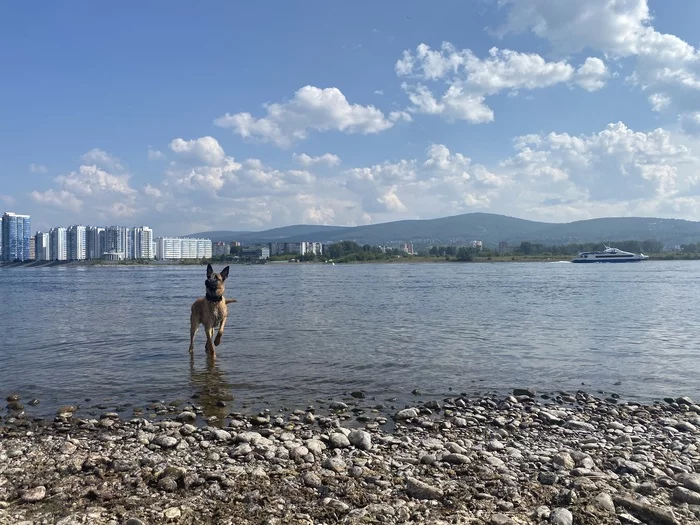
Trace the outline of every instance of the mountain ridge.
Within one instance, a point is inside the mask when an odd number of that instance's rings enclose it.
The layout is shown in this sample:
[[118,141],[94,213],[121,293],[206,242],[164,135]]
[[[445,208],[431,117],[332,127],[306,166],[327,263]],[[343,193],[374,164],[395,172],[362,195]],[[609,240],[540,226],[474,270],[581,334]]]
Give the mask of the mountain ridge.
[[410,242],[417,244],[460,244],[480,239],[487,247],[496,247],[502,240],[512,245],[524,241],[553,245],[577,243],[633,240],[659,240],[667,247],[700,241],[700,222],[681,219],[671,219],[651,217],[608,217],[582,220],[563,223],[551,223],[517,218],[504,215],[477,212],[432,219],[412,219],[352,227],[344,226],[293,225],[256,232],[218,230],[187,235],[187,237],[201,237],[210,238],[214,241],[238,241],[243,244],[310,241],[327,243],[349,240],[363,244],[380,245]]

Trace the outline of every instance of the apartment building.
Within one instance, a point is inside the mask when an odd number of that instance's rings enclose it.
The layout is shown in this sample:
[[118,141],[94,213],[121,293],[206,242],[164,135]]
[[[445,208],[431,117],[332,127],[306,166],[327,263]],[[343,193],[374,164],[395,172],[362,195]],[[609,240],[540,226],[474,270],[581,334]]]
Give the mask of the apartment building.
[[200,259],[212,257],[212,241],[209,239],[170,237],[161,237],[156,239],[156,259],[161,260]]
[[0,236],[2,239],[2,245],[1,260],[6,261],[19,261],[30,260],[31,219],[29,215],[20,215],[13,212],[4,212],[0,228]]

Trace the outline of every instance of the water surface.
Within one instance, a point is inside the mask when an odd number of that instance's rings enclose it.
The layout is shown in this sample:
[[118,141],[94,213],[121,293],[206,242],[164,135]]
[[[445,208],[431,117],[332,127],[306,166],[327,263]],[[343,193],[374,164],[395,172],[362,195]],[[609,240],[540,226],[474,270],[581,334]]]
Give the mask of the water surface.
[[693,261],[645,262],[625,265],[582,265],[539,263],[306,265],[302,264],[232,265],[225,295],[239,300],[229,307],[229,319],[215,364],[205,360],[203,328],[199,330],[193,363],[187,352],[190,302],[204,293],[204,266],[69,267],[0,269],[0,394],[20,392],[25,400],[36,396],[42,403],[30,412],[52,414],[57,404],[96,402],[142,405],[154,400],[188,399],[194,394],[205,400],[233,398],[229,408],[279,406],[303,407],[317,399],[337,398],[355,389],[381,400],[398,396],[400,403],[410,399],[414,388],[431,395],[460,392],[505,391],[517,386],[531,386],[541,390],[600,390],[643,401],[681,395],[700,397],[698,334],[700,330],[700,262]]

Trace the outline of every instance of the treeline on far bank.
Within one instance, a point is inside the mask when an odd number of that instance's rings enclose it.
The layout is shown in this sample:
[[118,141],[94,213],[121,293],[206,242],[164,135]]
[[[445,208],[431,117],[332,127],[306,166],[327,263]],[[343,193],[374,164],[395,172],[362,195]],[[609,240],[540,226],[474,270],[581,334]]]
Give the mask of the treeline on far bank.
[[[270,261],[279,261],[292,260],[302,262],[320,262],[333,261],[337,263],[377,261],[416,257],[423,258],[431,258],[459,262],[509,257],[572,257],[581,252],[604,250],[606,245],[634,253],[661,254],[664,249],[663,243],[655,240],[638,241],[634,240],[594,243],[575,243],[564,245],[548,245],[526,241],[502,251],[485,248],[479,249],[469,246],[442,245],[419,248],[414,255],[410,255],[402,250],[394,248],[382,248],[367,244],[361,245],[352,241],[341,241],[329,245],[327,253],[321,254],[308,253],[304,255],[292,254],[275,255],[270,257]],[[700,242],[696,244],[683,244],[675,254],[668,253],[664,258],[682,258],[700,255]],[[212,262],[246,262],[246,258],[240,258],[237,250],[230,255],[212,257]]]

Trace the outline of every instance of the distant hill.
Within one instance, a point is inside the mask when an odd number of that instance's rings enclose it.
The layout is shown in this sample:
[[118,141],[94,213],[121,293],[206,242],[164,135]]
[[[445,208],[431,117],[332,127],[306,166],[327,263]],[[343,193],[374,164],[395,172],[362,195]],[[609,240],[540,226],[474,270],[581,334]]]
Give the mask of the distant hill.
[[283,227],[259,232],[214,231],[189,235],[189,237],[203,237],[226,241],[237,240],[244,244],[305,241],[328,242],[350,240],[363,244],[379,245],[409,242],[416,244],[458,244],[480,239],[486,246],[495,247],[501,241],[506,241],[512,246],[524,241],[553,245],[577,243],[631,240],[658,240],[668,247],[688,243],[700,242],[700,222],[672,219],[630,217],[620,218],[604,218],[564,223],[551,223],[532,221],[494,214],[482,213],[471,213],[461,215],[425,220],[407,220],[353,227],[300,225]]
[[208,238],[215,242],[220,241],[238,241],[243,244],[254,243],[285,242],[294,242],[287,240],[292,237],[297,237],[303,240],[313,240],[308,237],[313,235],[324,237],[333,233],[346,230],[352,228],[336,226],[310,225],[291,225],[258,232],[244,231],[214,231],[204,232],[186,235],[185,237],[193,237]]

